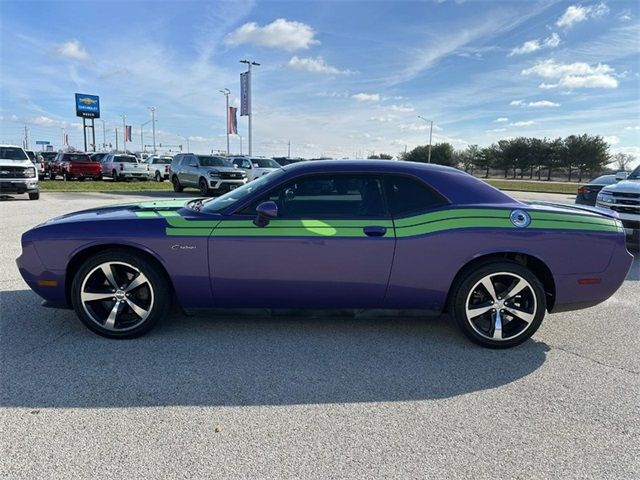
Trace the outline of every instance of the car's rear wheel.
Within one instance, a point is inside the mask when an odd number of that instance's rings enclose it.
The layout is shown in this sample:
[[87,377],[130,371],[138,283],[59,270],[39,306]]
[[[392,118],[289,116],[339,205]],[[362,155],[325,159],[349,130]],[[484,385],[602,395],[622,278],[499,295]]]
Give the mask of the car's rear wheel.
[[55,180],[56,178],[56,174],[54,172],[50,172],[49,175],[50,180]]
[[156,171],[155,174],[155,181],[158,182],[162,182],[163,180],[163,178],[159,171]]
[[200,178],[198,185],[199,191],[202,196],[208,196],[210,193],[209,187],[207,182],[205,178]]
[[88,328],[96,333],[109,338],[134,338],[147,332],[169,312],[172,294],[170,285],[163,271],[157,265],[143,257],[125,250],[113,249],[98,254],[88,259],[80,268],[74,278],[71,289],[72,303],[77,315]]
[[469,272],[459,280],[452,293],[452,313],[461,330],[474,342],[489,348],[506,348],[520,344],[533,335],[539,327],[545,314],[546,306],[545,291],[540,281],[529,269],[515,262],[502,261],[486,264]]
[[116,170],[114,169],[112,172],[111,176],[113,181],[119,181],[120,179],[118,174]]
[[174,192],[182,192],[184,188],[180,183],[180,182],[177,176],[174,175],[172,178],[172,184]]

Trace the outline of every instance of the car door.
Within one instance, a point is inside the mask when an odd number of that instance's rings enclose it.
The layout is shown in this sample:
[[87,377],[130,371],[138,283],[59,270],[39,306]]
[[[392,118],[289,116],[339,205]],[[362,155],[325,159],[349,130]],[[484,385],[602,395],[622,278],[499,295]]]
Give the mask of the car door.
[[[241,211],[220,222],[214,230],[210,239],[210,272],[215,305],[222,307],[323,308],[374,308],[383,306],[393,258],[395,239],[393,227],[383,198],[380,178],[375,175],[316,175],[302,177],[276,188]],[[264,201],[274,201],[279,207],[278,217],[262,228],[254,224],[256,206]]]
[[185,180],[183,183],[190,186],[197,186],[199,175],[199,161],[196,155],[186,155],[182,163],[185,172],[184,176]]

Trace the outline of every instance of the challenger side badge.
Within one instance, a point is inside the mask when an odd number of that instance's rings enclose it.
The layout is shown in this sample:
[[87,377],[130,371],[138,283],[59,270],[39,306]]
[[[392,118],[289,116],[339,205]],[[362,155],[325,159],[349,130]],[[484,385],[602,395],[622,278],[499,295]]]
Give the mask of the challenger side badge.
[[521,228],[525,228],[530,225],[531,221],[530,215],[524,210],[517,209],[512,211],[510,215],[510,219],[514,226]]

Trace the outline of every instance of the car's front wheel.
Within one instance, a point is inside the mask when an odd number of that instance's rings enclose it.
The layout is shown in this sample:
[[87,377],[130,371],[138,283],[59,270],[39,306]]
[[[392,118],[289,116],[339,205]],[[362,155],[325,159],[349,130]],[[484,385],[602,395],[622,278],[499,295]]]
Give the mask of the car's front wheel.
[[520,344],[533,335],[539,327],[545,314],[546,306],[545,291],[539,279],[528,269],[519,263],[507,261],[500,261],[483,265],[463,276],[454,287],[452,294],[452,313],[463,332],[474,342],[489,348],[506,348]]
[[148,332],[156,323],[167,315],[170,308],[172,292],[169,282],[160,267],[140,255],[125,250],[111,249],[90,257],[80,268],[74,278],[71,289],[72,303],[77,315],[88,328],[96,333],[109,338],[133,338]]
[[198,187],[199,191],[202,196],[208,196],[210,193],[209,187],[207,182],[205,178],[200,178],[199,182],[198,183]]
[[182,192],[184,187],[181,185],[179,180],[177,176],[173,176],[172,179],[172,185],[174,192],[178,192],[176,193]]

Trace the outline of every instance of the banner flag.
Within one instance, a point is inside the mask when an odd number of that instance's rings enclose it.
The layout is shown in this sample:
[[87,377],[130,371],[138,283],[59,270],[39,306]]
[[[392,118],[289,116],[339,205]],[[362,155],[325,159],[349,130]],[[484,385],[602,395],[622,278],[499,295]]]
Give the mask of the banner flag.
[[227,133],[230,134],[237,134],[237,107],[229,107],[228,118]]
[[131,142],[132,140],[132,126],[130,125],[126,125],[125,130],[125,141],[127,141]]
[[245,116],[249,115],[249,106],[248,108],[249,101],[249,97],[248,72],[240,73],[241,106],[241,110],[240,115]]

